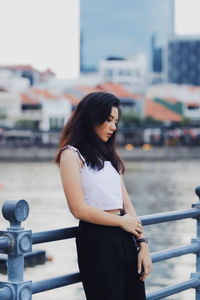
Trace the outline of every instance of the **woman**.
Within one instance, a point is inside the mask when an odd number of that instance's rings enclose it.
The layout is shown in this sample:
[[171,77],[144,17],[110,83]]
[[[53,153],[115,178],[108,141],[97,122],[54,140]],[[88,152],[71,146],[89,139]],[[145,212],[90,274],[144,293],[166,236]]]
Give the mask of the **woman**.
[[124,164],[115,149],[115,136],[120,113],[119,106],[120,102],[118,98],[108,93],[97,92],[88,94],[81,100],[64,129],[61,138],[60,147],[55,161],[60,167],[61,177],[64,190],[70,211],[79,221],[79,226],[77,231],[76,242],[79,270],[87,300],[145,300],[144,280],[151,271],[151,260],[147,243],[141,223],[130,200],[121,175],[125,172]]

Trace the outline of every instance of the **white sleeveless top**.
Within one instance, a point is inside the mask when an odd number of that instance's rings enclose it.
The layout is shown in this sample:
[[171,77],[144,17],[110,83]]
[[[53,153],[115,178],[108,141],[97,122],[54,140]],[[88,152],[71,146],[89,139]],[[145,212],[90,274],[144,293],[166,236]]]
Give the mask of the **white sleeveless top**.
[[120,175],[112,165],[110,161],[105,161],[104,166],[101,170],[97,170],[93,169],[87,165],[85,159],[81,154],[78,149],[69,145],[65,147],[64,146],[63,150],[67,148],[71,150],[82,160],[84,164],[82,168],[80,169],[84,194],[84,198],[87,204],[100,209],[105,210],[119,209],[123,209],[123,205],[121,184]]

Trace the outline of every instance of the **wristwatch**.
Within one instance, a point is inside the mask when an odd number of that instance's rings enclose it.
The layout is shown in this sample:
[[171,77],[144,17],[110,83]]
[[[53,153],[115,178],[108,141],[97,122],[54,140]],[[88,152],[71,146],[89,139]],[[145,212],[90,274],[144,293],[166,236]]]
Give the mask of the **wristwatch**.
[[141,243],[144,242],[147,244],[148,244],[148,240],[145,236],[144,238],[140,238],[136,240],[139,245]]

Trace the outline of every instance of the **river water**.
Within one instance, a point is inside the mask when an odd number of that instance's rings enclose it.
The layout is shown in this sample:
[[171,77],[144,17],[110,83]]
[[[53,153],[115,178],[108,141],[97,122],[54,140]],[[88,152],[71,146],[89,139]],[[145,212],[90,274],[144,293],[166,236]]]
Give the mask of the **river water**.
[[[27,200],[30,206],[30,213],[28,218],[24,223],[25,228],[30,229],[34,232],[74,226],[78,226],[78,220],[71,215],[68,209],[62,188],[58,168],[50,162],[38,163],[29,163],[0,163],[0,201],[1,207],[4,200],[16,200],[23,199]],[[194,191],[195,187],[200,184],[200,169],[198,160],[186,160],[188,161],[158,162],[149,161],[147,162],[126,162],[126,168],[125,183],[138,215],[143,215],[180,209],[186,209],[191,208],[191,204],[197,202],[197,197]],[[32,268],[26,268],[25,272],[24,279],[36,281],[66,274],[77,272],[78,270],[76,251],[74,239],[36,245],[32,248],[45,250],[52,260],[43,265],[39,265]],[[192,219],[154,225],[144,227],[148,238],[151,252],[182,245],[189,244],[191,239],[195,237],[196,229],[196,221]],[[193,254],[175,258],[154,264],[152,273],[146,281],[146,288],[148,292],[189,279],[190,273],[195,271],[195,257]],[[32,299],[39,300],[62,300],[66,299],[79,300],[84,300],[85,298],[81,283],[77,283],[69,286],[34,295]],[[183,300],[194,299],[194,290],[189,290],[176,295],[168,297],[168,299],[175,300]],[[3,230],[7,227],[6,221],[0,215],[0,229]],[[6,276],[0,274],[0,280],[6,280]]]

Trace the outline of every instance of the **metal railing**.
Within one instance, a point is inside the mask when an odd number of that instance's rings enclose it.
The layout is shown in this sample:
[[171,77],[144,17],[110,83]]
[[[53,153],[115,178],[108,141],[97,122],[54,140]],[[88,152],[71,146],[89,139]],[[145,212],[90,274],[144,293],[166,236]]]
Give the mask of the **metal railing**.
[[[27,253],[32,251],[32,244],[36,244],[43,243],[65,239],[74,238],[76,234],[77,227],[65,228],[43,232],[33,233],[29,230],[25,230],[21,227],[21,223],[28,218],[29,210],[28,203],[24,200],[17,201],[5,201],[2,208],[3,217],[10,222],[10,227],[5,231],[0,231],[0,252],[8,255],[8,282],[0,282],[0,299],[5,300],[31,300],[33,294],[40,293],[49,290],[69,285],[80,282],[80,273],[75,273],[35,282],[29,281],[24,281],[23,277],[24,271],[24,255]],[[197,237],[191,240],[191,244],[153,253],[151,254],[153,263],[175,257],[192,253],[196,255],[196,272],[191,274],[188,280],[177,284],[166,287],[154,292],[147,293],[147,300],[158,300],[183,291],[192,288],[196,289],[196,300],[200,300],[200,201],[195,204],[193,204],[191,209],[185,210],[180,210],[143,216],[140,217],[143,225],[148,225],[172,221],[190,218],[195,218],[197,221]],[[195,191],[200,200],[200,185]]]

